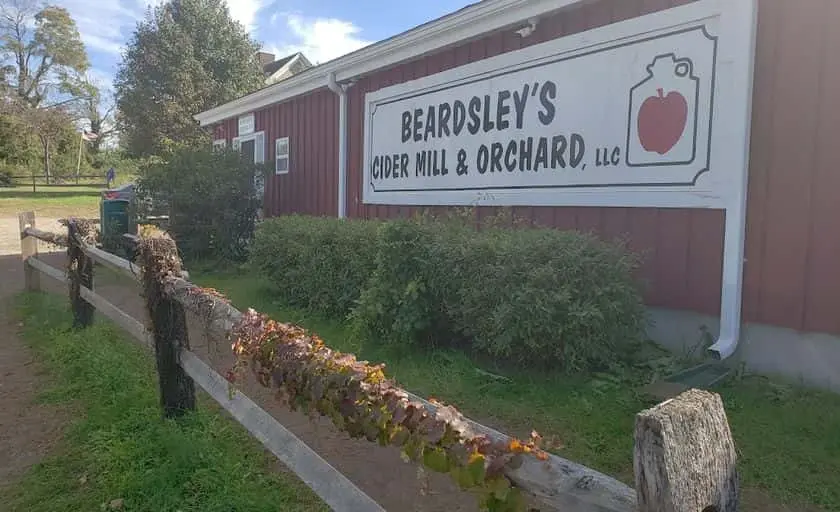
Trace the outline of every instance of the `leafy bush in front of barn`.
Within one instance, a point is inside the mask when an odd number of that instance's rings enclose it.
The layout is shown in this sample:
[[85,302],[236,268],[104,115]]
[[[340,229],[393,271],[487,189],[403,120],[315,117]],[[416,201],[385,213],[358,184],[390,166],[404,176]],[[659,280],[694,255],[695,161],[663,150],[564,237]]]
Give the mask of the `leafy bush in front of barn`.
[[141,171],[141,175],[137,182],[138,204],[156,214],[164,213],[169,215],[169,231],[177,242],[183,257],[188,260],[203,259],[218,259],[230,261],[245,261],[248,247],[253,237],[257,212],[261,204],[254,182],[254,176],[265,171],[262,167],[244,162],[238,152],[203,149],[185,148],[175,150],[164,157],[149,161]]
[[423,218],[385,222],[379,231],[376,267],[352,316],[355,332],[390,342],[462,346],[514,364],[560,366],[573,371],[607,366],[621,356],[622,349],[632,346],[644,333],[644,308],[639,288],[633,276],[638,260],[620,245],[604,242],[591,235],[547,229],[512,229],[491,221],[479,231],[455,218],[441,219]]
[[475,349],[498,358],[518,363],[558,365],[570,370],[581,370],[605,367],[622,357],[622,351],[634,345],[644,334],[645,311],[639,287],[634,277],[637,259],[620,245],[602,241],[590,234],[548,229],[514,229],[492,228],[480,231],[463,244],[453,241],[460,250],[459,265],[457,270],[458,294],[452,311],[454,324],[461,334],[471,340]]
[[418,219],[401,219],[382,223],[378,231],[374,268],[351,315],[351,325],[356,336],[374,338],[391,343],[419,343],[432,346],[456,343],[457,332],[453,325],[454,307],[461,282],[458,277],[460,264],[455,258],[462,256],[455,241],[468,240],[475,235],[474,229],[458,221],[428,222]]
[[454,346],[520,365],[561,367],[571,371],[601,368],[624,358],[624,350],[632,349],[644,334],[645,310],[634,272],[639,261],[620,244],[603,242],[592,235],[548,229],[511,229],[502,222],[488,222],[479,230],[457,218],[423,217],[382,222],[354,221],[293,216],[271,219],[259,227],[250,261],[275,283],[282,300],[340,318],[349,313],[354,335],[374,338],[386,343],[426,346]]
[[300,216],[285,216],[266,220],[260,225],[251,248],[249,263],[262,272],[275,285],[278,295],[286,302],[311,310],[343,318],[351,311],[359,297],[366,282],[374,269],[377,223],[368,221],[346,220]]

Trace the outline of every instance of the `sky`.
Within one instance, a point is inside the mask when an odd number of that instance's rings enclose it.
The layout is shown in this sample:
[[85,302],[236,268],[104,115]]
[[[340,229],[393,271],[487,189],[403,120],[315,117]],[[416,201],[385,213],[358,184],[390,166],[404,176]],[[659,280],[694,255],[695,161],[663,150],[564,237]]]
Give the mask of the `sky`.
[[[262,45],[263,50],[275,54],[278,58],[301,50],[312,63],[322,63],[449,13],[470,4],[471,0],[427,0],[417,1],[395,0],[227,0],[231,15],[246,27],[254,39]],[[132,33],[138,20],[142,19],[150,3],[161,3],[162,0],[54,0],[50,2],[67,8],[75,20],[90,57],[92,68],[90,73],[101,87],[110,87],[120,59],[121,49]]]

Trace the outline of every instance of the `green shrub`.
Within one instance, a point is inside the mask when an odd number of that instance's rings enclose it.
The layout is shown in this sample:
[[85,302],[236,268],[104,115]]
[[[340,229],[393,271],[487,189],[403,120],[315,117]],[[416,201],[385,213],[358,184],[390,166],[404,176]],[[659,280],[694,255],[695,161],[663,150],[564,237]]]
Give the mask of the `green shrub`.
[[374,337],[384,342],[395,343],[418,343],[437,345],[454,342],[456,334],[451,324],[452,313],[449,309],[456,298],[458,282],[452,279],[453,266],[456,247],[453,241],[467,238],[475,233],[464,224],[453,222],[427,222],[416,220],[396,220],[383,223],[378,230],[375,260],[376,266],[351,316],[352,327],[356,335]]
[[579,370],[603,367],[617,360],[621,350],[640,340],[644,330],[644,307],[634,275],[637,260],[619,245],[602,242],[592,235],[546,229],[486,229],[461,243],[453,241],[461,255],[452,259],[459,262],[451,277],[458,283],[457,299],[452,307],[453,321],[457,329],[472,341],[474,348],[502,359],[523,363],[559,364],[568,369]]
[[530,366],[561,367],[571,371],[603,368],[622,359],[623,353],[639,341],[644,331],[644,307],[634,273],[638,261],[619,244],[602,242],[592,235],[546,229],[515,229],[491,222],[480,230],[462,220],[421,218],[380,223],[291,217],[268,220],[258,231],[251,260],[276,283],[284,300],[332,315],[349,313],[354,334],[389,343],[429,346],[455,345],[494,357],[500,361]]
[[[265,171],[262,167],[243,162],[238,152],[188,148],[174,151],[163,159],[150,160],[145,165],[137,182],[138,205],[141,216],[149,208],[155,213],[169,213],[169,231],[176,240],[184,258],[189,260],[211,258],[241,262],[246,258],[248,245],[253,238],[256,215],[261,203],[253,179]],[[158,208],[162,205],[166,206],[163,211]]]
[[376,231],[377,224],[373,222],[299,216],[287,216],[265,220],[258,228],[251,249],[250,263],[264,273],[277,288],[277,292],[283,300],[295,305],[342,318],[348,314],[360,296],[363,287],[375,267]]

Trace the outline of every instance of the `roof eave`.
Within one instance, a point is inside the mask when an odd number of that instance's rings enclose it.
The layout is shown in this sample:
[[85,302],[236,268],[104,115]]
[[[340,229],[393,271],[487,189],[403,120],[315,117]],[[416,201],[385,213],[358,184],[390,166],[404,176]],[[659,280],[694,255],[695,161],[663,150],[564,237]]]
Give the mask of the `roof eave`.
[[385,68],[417,56],[422,55],[540,16],[587,1],[583,0],[486,0],[436,20],[307,70],[299,74],[194,116],[203,127],[272,105],[297,96],[325,87],[330,74],[334,73],[338,82],[354,79],[379,69]]

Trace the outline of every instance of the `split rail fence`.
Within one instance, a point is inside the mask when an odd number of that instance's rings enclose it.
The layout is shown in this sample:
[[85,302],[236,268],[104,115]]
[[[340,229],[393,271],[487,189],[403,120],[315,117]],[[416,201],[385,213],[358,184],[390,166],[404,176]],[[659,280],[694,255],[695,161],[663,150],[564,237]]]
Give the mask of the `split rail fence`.
[[[39,291],[41,274],[68,285],[76,327],[90,326],[95,309],[155,352],[163,412],[167,416],[176,416],[195,407],[195,383],[201,387],[334,510],[353,512],[383,511],[382,507],[243,393],[230,393],[229,382],[189,349],[185,312],[206,314],[206,303],[214,303],[214,328],[229,334],[244,314],[187,280],[187,272],[166,278],[157,291],[163,299],[149,304],[148,327],[94,292],[94,263],[141,281],[143,272],[155,272],[97,248],[86,239],[78,221],[67,219],[67,233],[50,233],[37,229],[33,212],[20,213],[21,248],[27,291]],[[635,489],[586,467],[551,454],[544,460],[528,455],[517,468],[506,467],[503,474],[543,511],[602,512],[735,512],[738,507],[738,479],[734,444],[720,396],[704,391],[692,390],[637,414],[634,436]],[[68,262],[67,271],[51,267],[38,258],[38,240],[67,248]],[[495,441],[511,439],[507,435],[467,419],[471,431]],[[432,413],[439,406],[407,392],[408,400],[421,403]]]

